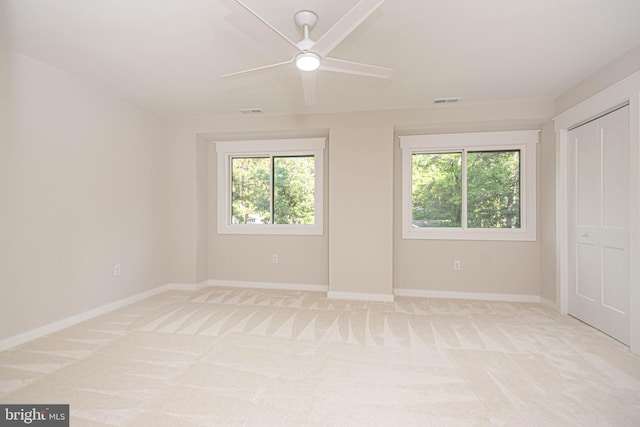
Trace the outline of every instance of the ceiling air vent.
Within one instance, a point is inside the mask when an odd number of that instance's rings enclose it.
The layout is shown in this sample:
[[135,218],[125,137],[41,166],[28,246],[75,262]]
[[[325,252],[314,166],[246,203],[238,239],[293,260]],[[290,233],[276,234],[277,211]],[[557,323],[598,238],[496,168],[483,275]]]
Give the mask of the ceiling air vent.
[[242,113],[243,114],[255,114],[262,113],[262,109],[260,108],[245,108],[238,111]]
[[434,99],[434,104],[447,104],[460,102],[459,101],[463,98],[459,97],[452,97],[450,98],[438,98]]

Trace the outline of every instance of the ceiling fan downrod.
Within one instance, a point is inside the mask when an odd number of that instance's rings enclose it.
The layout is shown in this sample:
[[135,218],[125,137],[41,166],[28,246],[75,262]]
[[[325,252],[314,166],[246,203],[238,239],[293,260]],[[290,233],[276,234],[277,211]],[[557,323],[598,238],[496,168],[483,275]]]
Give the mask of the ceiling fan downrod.
[[317,23],[318,19],[317,15],[313,11],[303,10],[296,13],[294,17],[295,21],[303,30],[304,34],[304,38],[295,45],[301,50],[301,53],[297,55],[295,61],[297,68],[303,71],[314,71],[318,69],[320,65],[320,56],[313,52],[311,52],[311,49],[315,43],[309,36],[310,29]]
[[303,10],[298,12],[294,15],[295,23],[303,29],[304,37],[301,41],[297,43],[298,48],[304,51],[309,51],[315,42],[310,39],[309,34],[311,28],[316,24],[318,20],[318,16],[314,12],[307,10]]

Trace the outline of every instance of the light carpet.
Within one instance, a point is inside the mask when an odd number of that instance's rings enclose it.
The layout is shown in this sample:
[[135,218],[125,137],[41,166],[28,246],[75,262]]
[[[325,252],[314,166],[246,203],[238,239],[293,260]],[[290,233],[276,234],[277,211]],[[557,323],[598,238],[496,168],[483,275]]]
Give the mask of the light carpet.
[[196,292],[170,291],[0,353],[0,403],[70,403],[72,426],[502,426],[640,426],[640,358],[630,354],[627,347],[576,320],[536,304],[435,299],[400,298],[394,303],[359,302],[327,299],[323,293],[222,288],[206,288]]

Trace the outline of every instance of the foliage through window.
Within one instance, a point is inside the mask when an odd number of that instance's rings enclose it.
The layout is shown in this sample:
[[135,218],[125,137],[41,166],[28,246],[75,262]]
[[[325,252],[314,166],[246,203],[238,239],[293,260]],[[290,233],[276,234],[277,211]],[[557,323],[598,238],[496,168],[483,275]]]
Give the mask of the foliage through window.
[[314,156],[275,156],[271,157],[232,157],[232,223],[237,224],[314,224],[315,162]]
[[403,151],[403,238],[491,239],[502,240],[535,240],[535,146],[538,132],[524,131],[520,132],[496,132],[481,134],[428,135],[401,137],[401,147]]
[[520,228],[521,223],[520,198],[520,150],[505,150],[501,151],[467,152],[467,226],[471,228]]
[[413,154],[412,167],[412,223],[414,227],[460,227],[462,218],[461,214],[462,202],[462,174],[461,153],[419,153]]
[[324,138],[308,138],[304,139],[220,142],[216,143],[218,159],[218,231],[224,233],[265,234],[322,234],[322,187]]

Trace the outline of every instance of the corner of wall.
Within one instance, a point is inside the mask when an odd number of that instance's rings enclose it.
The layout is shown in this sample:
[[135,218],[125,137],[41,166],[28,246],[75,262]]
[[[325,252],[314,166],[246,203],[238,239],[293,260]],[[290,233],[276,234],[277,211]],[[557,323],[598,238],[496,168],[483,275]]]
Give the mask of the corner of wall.
[[555,304],[558,285],[556,278],[556,159],[556,141],[553,121],[550,120],[543,124],[540,137],[538,187],[538,211],[538,221],[540,245],[540,297]]
[[196,145],[196,206],[197,204],[196,219],[196,283],[200,283],[209,279],[208,259],[209,257],[209,218],[210,214],[209,209],[209,143],[206,138],[201,135],[197,135],[195,143]]

